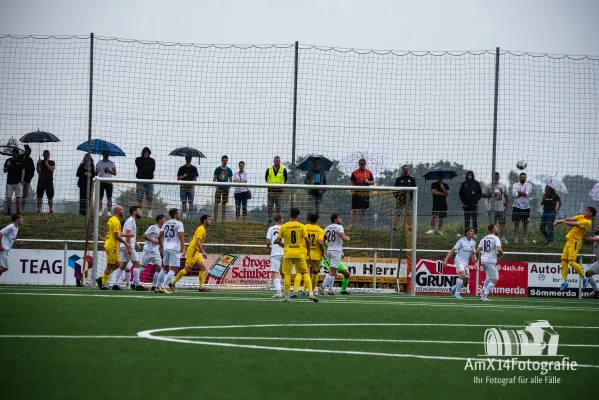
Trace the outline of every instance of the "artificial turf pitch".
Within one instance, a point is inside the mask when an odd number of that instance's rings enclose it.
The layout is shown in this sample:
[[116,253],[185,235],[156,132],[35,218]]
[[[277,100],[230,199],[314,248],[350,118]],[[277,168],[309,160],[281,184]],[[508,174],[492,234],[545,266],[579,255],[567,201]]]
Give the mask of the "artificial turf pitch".
[[[101,292],[94,289],[18,287],[0,286],[0,352],[1,356],[0,391],[2,399],[177,399],[192,398],[215,399],[471,399],[579,399],[598,394],[594,384],[599,374],[599,302],[590,300],[545,300],[492,298],[492,302],[482,303],[472,296],[460,302],[445,296],[404,297],[389,295],[328,296],[315,305],[304,297],[284,304],[264,292],[225,292],[199,293],[181,291],[170,295],[124,291]],[[468,358],[484,354],[483,337],[486,328],[506,325],[505,329],[521,329],[525,321],[548,320],[559,335],[559,354],[586,366],[573,371],[551,371],[543,376],[540,371],[498,370],[476,371],[465,369]],[[531,360],[554,361],[563,357],[530,357]],[[501,377],[516,379],[502,384]],[[150,331],[186,327],[169,331]]]

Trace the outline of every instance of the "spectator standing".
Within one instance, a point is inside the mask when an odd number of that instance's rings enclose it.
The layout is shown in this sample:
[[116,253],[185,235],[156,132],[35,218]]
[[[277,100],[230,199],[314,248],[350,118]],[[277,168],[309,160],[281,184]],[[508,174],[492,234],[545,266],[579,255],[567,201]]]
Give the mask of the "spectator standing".
[[527,243],[528,225],[530,214],[531,205],[530,204],[532,192],[532,185],[528,182],[526,173],[522,172],[519,176],[519,182],[514,183],[512,187],[512,195],[514,198],[512,213],[512,221],[514,224],[514,243],[518,243],[519,223],[522,222],[523,228],[523,238],[526,244]]
[[[150,157],[151,151],[148,147],[144,147],[141,156],[135,159],[135,164],[137,169],[136,176],[137,179],[143,179],[150,180],[154,179],[155,164],[155,160]],[[144,194],[146,198],[148,210],[147,215],[148,217],[152,217],[152,205],[153,201],[154,185],[149,183],[144,183],[140,184],[137,184],[136,190],[137,202],[137,206],[140,210],[140,214],[144,214],[141,211],[142,209]]]
[[12,151],[12,157],[5,161],[3,171],[7,174],[6,193],[6,200],[5,198],[6,206],[6,215],[11,215],[12,195],[15,194],[16,210],[17,215],[20,211],[20,209],[25,172],[23,164],[19,156],[19,150],[15,148]]
[[[304,180],[304,184],[311,185],[327,185],[326,175],[321,170],[321,160],[318,158],[313,158],[313,170],[306,173]],[[322,198],[327,189],[308,189],[308,195],[312,197],[314,202],[314,213],[320,213],[320,206],[322,202]],[[309,218],[310,213],[308,213]]]
[[[117,172],[115,163],[111,160],[108,159],[110,154],[108,150],[102,150],[102,160],[99,161],[96,166],[96,175],[102,178],[108,178],[114,176],[116,176]],[[107,200],[107,214],[110,215],[110,210],[112,210],[112,204],[113,184],[109,182],[100,182],[100,200],[99,209],[100,217],[102,214],[102,205],[104,194],[106,194]]]
[[88,186],[89,181],[88,176],[88,172],[91,168],[90,176],[96,176],[94,165],[94,161],[90,154],[86,153],[76,172],[77,180],[77,185],[79,188],[79,214],[83,216],[87,216],[87,205],[88,199],[91,199],[91,185]]
[[[182,217],[186,219],[188,208],[190,213],[193,212],[193,206],[195,191],[195,187],[192,185],[180,185],[180,198],[182,205]],[[192,156],[186,156],[185,158],[186,164],[179,168],[177,175],[177,180],[188,181],[197,181],[199,175],[196,167],[191,164]],[[189,208],[186,206],[189,205]]]
[[53,177],[53,173],[55,169],[55,162],[50,159],[50,154],[49,150],[43,150],[43,159],[37,161],[36,169],[39,176],[38,178],[37,193],[37,213],[41,212],[43,196],[45,192],[48,201],[49,213],[53,213],[53,200],[54,194]]
[[[281,164],[281,160],[279,156],[274,156],[273,165],[266,170],[265,181],[270,184],[286,184],[288,179],[287,171]],[[269,227],[272,223],[273,206],[274,207],[276,214],[281,214],[281,208],[283,189],[273,188],[268,188],[267,193],[267,205],[268,221]]]
[[561,198],[553,188],[547,185],[545,189],[541,200],[541,204],[543,208],[543,213],[541,219],[540,230],[544,237],[544,245],[548,245],[553,242],[554,234],[554,226],[553,224],[562,206]]
[[[21,205],[20,209],[25,213],[26,202],[29,196],[30,189],[32,180],[35,175],[36,170],[36,166],[33,160],[30,156],[30,152],[26,152],[22,157],[22,161],[25,171],[22,195]],[[30,146],[25,145],[26,149]]]
[[[491,213],[493,223],[499,223],[501,231],[501,242],[504,244],[508,244],[506,237],[507,230],[506,227],[506,213],[509,201],[508,193],[506,185],[500,182],[500,174],[496,171],[494,175],[495,179],[494,192],[495,193],[491,194],[491,187],[494,185],[488,185],[483,192],[483,197],[485,200],[485,204]],[[493,196],[493,210],[489,209],[488,200]]]
[[[396,229],[400,222],[401,213],[404,207],[408,207],[407,214],[407,219],[408,229],[411,233],[412,227],[412,220],[410,204],[412,197],[412,192],[394,192],[394,196],[396,199],[396,209],[394,217],[394,230]],[[409,169],[408,165],[403,165],[401,168],[401,175],[397,177],[394,186],[399,187],[416,187],[416,182],[415,178],[409,175]]]
[[[236,221],[238,221],[241,213],[242,213],[242,220],[244,223],[247,219],[247,202],[249,198],[250,192],[247,187],[235,187],[234,191],[235,209],[235,213]],[[245,162],[241,160],[238,164],[239,168],[239,171],[235,172],[233,176],[233,183],[248,183],[248,175],[245,169]]]
[[439,235],[443,235],[442,231],[443,221],[447,214],[448,207],[447,202],[450,193],[449,190],[449,186],[443,182],[444,178],[443,172],[442,173],[437,174],[437,182],[433,182],[431,185],[431,190],[433,198],[433,202],[431,224],[431,229],[425,233],[428,234],[435,234],[435,224],[438,217],[438,225],[437,232]]
[[[351,228],[353,224],[356,210],[360,210],[360,219],[359,224],[362,229],[363,227],[366,211],[369,207],[369,192],[365,191],[352,191],[352,198],[349,224],[348,228]],[[359,168],[353,172],[350,178],[350,185],[361,186],[367,186],[374,185],[374,178],[370,170],[366,169],[366,160],[361,158],[358,162]]]
[[[218,215],[218,207],[221,203],[221,208],[222,220],[225,221],[226,219],[226,206],[228,202],[229,191],[230,187],[228,186],[217,186],[215,190],[214,207],[214,221],[216,222]],[[213,182],[231,182],[233,174],[232,170],[227,166],[228,161],[228,157],[224,154],[221,158],[221,165],[215,169],[213,177]]]
[[459,192],[459,198],[463,205],[462,207],[464,212],[464,230],[468,230],[468,227],[473,227],[475,239],[478,232],[478,223],[477,219],[478,215],[478,204],[482,197],[482,189],[480,183],[475,178],[473,171],[469,170],[466,174],[466,178],[462,183]]

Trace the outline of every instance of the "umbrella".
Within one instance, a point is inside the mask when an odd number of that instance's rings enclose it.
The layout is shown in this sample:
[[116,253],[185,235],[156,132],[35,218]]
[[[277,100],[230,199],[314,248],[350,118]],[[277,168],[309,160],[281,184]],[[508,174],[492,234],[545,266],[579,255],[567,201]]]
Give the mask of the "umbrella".
[[590,197],[594,200],[599,202],[599,183],[598,183],[594,185],[592,189],[589,193]]
[[308,156],[303,160],[296,166],[297,169],[303,171],[312,171],[314,167],[313,165],[315,159],[321,159],[321,171],[329,171],[334,163],[327,158],[321,155],[312,155]]
[[[125,156],[125,152],[118,147],[114,144],[104,140],[98,139],[92,139],[90,148],[92,154],[102,154],[103,150],[108,150],[110,156]],[[84,151],[88,151],[88,142],[86,141],[78,146],[76,150]]]
[[552,187],[556,191],[566,194],[568,193],[567,189],[565,185],[562,181],[558,179],[556,175],[543,174],[536,177],[536,178],[539,183],[545,185]]
[[386,163],[384,157],[380,154],[372,153],[365,151],[358,151],[349,154],[342,159],[339,165],[341,170],[347,175],[351,175],[358,167],[358,161],[361,159],[365,159],[367,162],[366,168],[376,175],[379,172],[383,172],[386,168]]
[[56,136],[51,133],[43,131],[37,130],[38,131],[31,132],[24,135],[20,140],[23,143],[38,143],[57,142],[61,142]]
[[452,179],[456,177],[457,173],[451,169],[447,168],[438,168],[430,171],[425,174],[424,175],[425,180],[436,180],[438,174],[443,174],[444,179]]
[[187,146],[188,147],[184,147],[178,148],[172,151],[169,155],[173,156],[188,157],[197,157],[198,159],[199,164],[202,158],[206,158],[204,154],[200,151],[194,148]]

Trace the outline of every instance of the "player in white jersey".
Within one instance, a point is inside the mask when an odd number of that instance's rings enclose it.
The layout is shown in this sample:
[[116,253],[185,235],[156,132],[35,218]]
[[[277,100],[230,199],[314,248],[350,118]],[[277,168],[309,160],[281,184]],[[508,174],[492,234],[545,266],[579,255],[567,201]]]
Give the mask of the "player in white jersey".
[[596,225],[594,232],[595,236],[591,237],[586,237],[583,239],[586,244],[592,244],[594,253],[596,257],[595,261],[589,268],[585,273],[585,277],[583,286],[585,289],[589,283],[593,289],[593,293],[588,296],[591,298],[599,298],[599,289],[595,280],[594,275],[599,274],[599,225]]
[[166,220],[166,217],[162,214],[156,215],[156,224],[150,226],[144,233],[143,238],[145,240],[143,254],[142,252],[141,262],[142,266],[152,265],[154,269],[152,288],[151,290],[155,291],[157,287],[161,284],[168,271],[168,268],[162,268],[162,261],[160,251],[160,244],[158,239],[160,231]]
[[[341,216],[338,214],[331,214],[331,220],[332,224],[326,227],[324,231],[325,246],[327,247],[327,254],[330,270],[319,289],[320,294],[324,296],[325,292],[324,290],[327,286],[329,289],[328,294],[333,296],[334,281],[343,255],[342,248],[343,241],[349,241],[350,237],[345,235]],[[344,273],[350,273],[346,269]],[[348,294],[346,292],[341,294]]]
[[[136,206],[131,206],[129,209],[130,216],[123,225],[121,236],[126,239],[130,246],[129,248],[124,244],[120,242],[119,253],[120,267],[115,272],[115,283],[112,288],[114,290],[121,290],[119,284],[122,273],[126,270],[127,275],[130,271],[126,268],[128,263],[131,262],[134,269],[134,282],[131,286],[131,290],[141,291],[145,291],[148,289],[141,285],[139,278],[141,270],[141,265],[139,261],[139,255],[136,250],[137,246],[137,239],[136,235],[137,231],[136,224],[136,219],[141,218],[141,210]],[[126,278],[126,282],[130,281]]]
[[160,251],[163,253],[163,264],[170,269],[161,285],[156,290],[155,292],[167,294],[166,287],[172,283],[176,272],[180,265],[181,254],[185,254],[184,228],[183,224],[180,220],[180,213],[177,208],[169,209],[169,214],[171,219],[164,223],[161,229],[159,236]]
[[460,291],[463,286],[467,287],[469,279],[469,268],[468,264],[470,259],[476,262],[475,250],[476,248],[476,243],[473,238],[474,234],[474,227],[468,227],[465,231],[465,237],[461,238],[448,253],[443,263],[443,267],[446,267],[449,259],[456,253],[454,264],[458,275],[455,285],[450,288],[451,294],[457,299],[462,299]]
[[15,245],[20,245],[22,241],[17,240],[17,236],[20,225],[24,222],[23,217],[19,214],[12,214],[11,219],[12,223],[3,228],[0,232],[0,276],[9,269],[8,257],[10,249]]
[[271,263],[270,268],[273,282],[276,292],[277,293],[271,297],[278,298],[283,298],[281,282],[281,268],[284,251],[283,247],[275,243],[281,226],[283,222],[283,216],[280,214],[276,214],[274,218],[275,224],[268,229],[266,236],[266,245],[271,251],[271,255],[270,259]]
[[483,288],[480,299],[482,301],[489,301],[488,295],[496,285],[499,279],[499,276],[496,264],[498,255],[503,255],[503,251],[501,247],[501,240],[496,236],[497,232],[497,228],[495,224],[490,224],[488,227],[489,234],[480,241],[476,251],[476,255],[479,259],[483,266],[483,269],[486,275],[486,280],[484,281]]

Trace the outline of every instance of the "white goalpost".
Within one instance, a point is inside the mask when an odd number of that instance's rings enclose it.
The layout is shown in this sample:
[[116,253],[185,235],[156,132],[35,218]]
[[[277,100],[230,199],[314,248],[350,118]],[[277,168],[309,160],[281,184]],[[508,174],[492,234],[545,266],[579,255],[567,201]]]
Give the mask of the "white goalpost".
[[[205,247],[209,257],[204,262],[207,269],[205,284],[209,289],[233,289],[266,290],[271,289],[270,252],[266,245],[266,233],[276,214],[281,212],[284,222],[289,221],[289,209],[294,206],[300,210],[299,222],[308,223],[308,214],[317,213],[320,218],[318,224],[323,229],[331,223],[330,216],[337,212],[342,218],[344,228],[351,241],[343,243],[343,262],[350,273],[349,292],[396,292],[415,295],[415,275],[417,244],[417,188],[377,186],[233,183],[212,182],[95,178],[93,216],[93,258],[91,271],[86,282],[94,286],[96,278],[100,276],[107,264],[101,237],[105,235],[109,210],[100,208],[106,205],[106,197],[102,205],[99,194],[100,182],[113,184],[112,206],[120,204],[125,210],[121,223],[129,217],[128,208],[137,204],[136,187],[142,184],[152,184],[154,188],[153,208],[151,218],[144,198],[142,205],[142,218],[136,221],[140,256],[143,249],[143,235],[148,227],[156,223],[156,216],[162,214],[169,220],[168,209],[185,207],[186,213],[180,217],[185,231],[186,248],[200,222],[201,215],[209,215],[213,221],[207,232]],[[199,285],[197,271],[193,271],[178,282],[177,289],[196,289]],[[149,286],[148,276],[154,270],[148,266],[142,266],[142,284]],[[321,267],[319,283],[324,278],[325,268]],[[248,194],[238,195],[247,189],[251,192],[251,198],[247,200]],[[186,254],[181,254],[181,267],[185,265]],[[111,277],[110,285],[122,285]],[[221,188],[227,186],[228,197]]]

